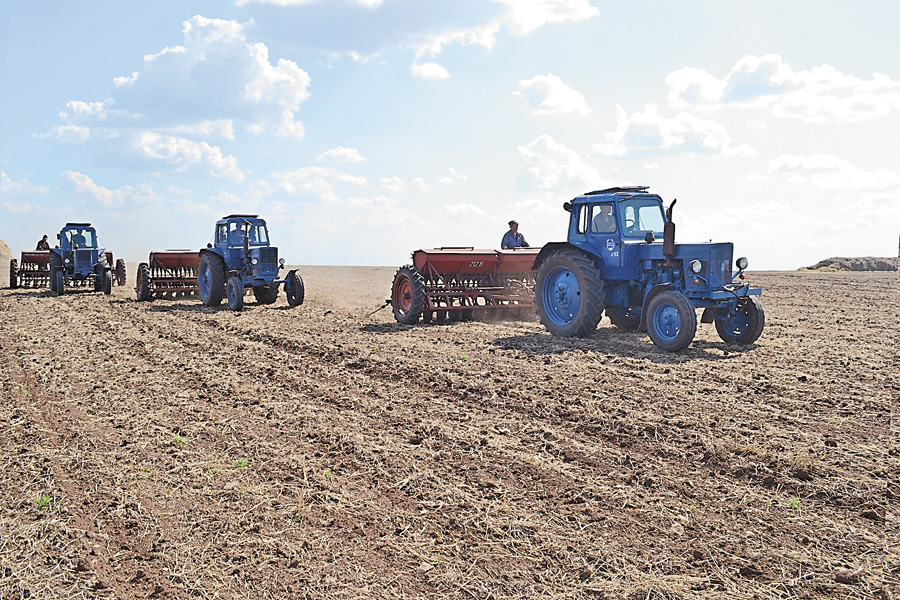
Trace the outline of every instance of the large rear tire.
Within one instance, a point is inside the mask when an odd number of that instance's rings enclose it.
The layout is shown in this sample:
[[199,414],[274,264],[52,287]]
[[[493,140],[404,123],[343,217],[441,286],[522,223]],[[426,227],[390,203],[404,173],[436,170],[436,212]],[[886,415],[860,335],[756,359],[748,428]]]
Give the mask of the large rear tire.
[[207,252],[202,255],[199,260],[198,275],[198,284],[202,303],[206,306],[218,306],[222,301],[225,295],[225,269],[223,260],[217,255]]
[[301,276],[292,270],[288,274],[287,278],[291,281],[291,285],[285,287],[287,301],[289,306],[293,308],[302,304],[305,297],[305,286]]
[[226,291],[229,308],[233,311],[241,311],[244,306],[244,290],[242,281],[238,276],[233,276],[228,278],[226,286]]
[[148,301],[152,299],[151,282],[151,277],[149,265],[146,263],[140,263],[136,275],[136,285],[135,289],[137,301]]
[[65,295],[65,280],[62,268],[55,268],[51,273],[51,292],[59,296]]
[[9,276],[9,289],[16,289],[18,286],[18,263],[16,259],[10,259]]
[[620,329],[627,331],[637,331],[640,325],[641,317],[641,311],[640,307],[629,307],[625,308],[614,306],[608,306],[605,311],[613,325]]
[[398,323],[405,324],[415,324],[423,314],[426,300],[424,279],[420,271],[414,265],[405,265],[396,272],[392,287],[391,303],[393,313]]
[[695,308],[683,293],[676,291],[664,291],[653,297],[650,301],[647,310],[646,322],[649,336],[656,346],[667,352],[677,352],[687,347],[693,339],[697,329],[697,320]]
[[715,318],[716,329],[721,339],[727,343],[732,344],[749,345],[756,341],[761,334],[764,327],[765,319],[764,311],[760,301],[755,297],[751,296],[744,299],[737,309],[737,314],[731,318]]
[[592,259],[580,251],[573,249],[564,249],[554,253],[540,266],[535,283],[535,308],[542,324],[554,335],[566,337],[585,337],[595,330],[601,318],[605,305],[605,287],[598,268]]
[[277,299],[279,292],[279,288],[277,284],[273,285],[253,287],[253,293],[258,303],[265,305],[273,304]]
[[126,282],[126,264],[124,259],[120,258],[116,260],[115,270],[116,284],[119,286],[124,286]]

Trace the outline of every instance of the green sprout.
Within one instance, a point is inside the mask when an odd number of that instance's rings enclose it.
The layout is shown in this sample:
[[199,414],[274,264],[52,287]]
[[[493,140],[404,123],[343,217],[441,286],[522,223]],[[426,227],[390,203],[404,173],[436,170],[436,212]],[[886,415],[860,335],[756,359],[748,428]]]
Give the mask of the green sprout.
[[44,492],[42,494],[32,501],[36,511],[42,511],[49,507],[50,503],[55,499]]
[[173,442],[180,445],[180,444],[184,444],[186,442],[186,438],[181,435],[175,435],[173,439]]
[[801,506],[800,500],[798,497],[792,496],[789,501],[789,507],[792,509],[799,510]]
[[244,468],[248,466],[248,459],[244,458],[237,458],[233,463],[233,467],[236,468]]

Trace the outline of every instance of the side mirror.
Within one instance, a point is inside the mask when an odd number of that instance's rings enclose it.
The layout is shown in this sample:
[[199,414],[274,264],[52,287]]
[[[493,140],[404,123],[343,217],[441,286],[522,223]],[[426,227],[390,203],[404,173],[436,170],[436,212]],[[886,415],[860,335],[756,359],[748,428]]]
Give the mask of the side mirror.
[[564,211],[565,209],[567,212],[571,212],[572,206],[572,204],[568,201],[563,204]]
[[213,247],[211,243],[208,243],[206,247],[208,248],[212,248]]
[[655,239],[654,233],[652,231],[648,231],[645,236],[645,242],[648,244],[654,243]]

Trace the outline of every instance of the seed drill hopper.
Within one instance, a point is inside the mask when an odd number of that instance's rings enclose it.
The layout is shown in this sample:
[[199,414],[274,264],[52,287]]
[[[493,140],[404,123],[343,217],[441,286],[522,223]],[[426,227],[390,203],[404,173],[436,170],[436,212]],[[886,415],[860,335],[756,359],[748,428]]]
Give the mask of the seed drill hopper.
[[135,290],[138,301],[147,301],[156,298],[166,298],[189,297],[193,296],[199,291],[197,276],[199,261],[199,255],[197,251],[185,250],[167,250],[163,252],[151,252],[148,262],[139,264],[137,273]]

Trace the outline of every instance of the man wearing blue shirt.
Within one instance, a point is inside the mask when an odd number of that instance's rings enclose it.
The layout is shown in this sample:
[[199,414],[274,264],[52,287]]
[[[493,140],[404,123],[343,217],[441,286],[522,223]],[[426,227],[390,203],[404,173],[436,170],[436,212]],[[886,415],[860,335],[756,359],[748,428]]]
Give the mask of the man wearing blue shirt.
[[518,233],[518,221],[512,220],[508,223],[510,230],[504,234],[501,243],[501,249],[507,249],[521,247],[529,247],[529,245],[526,241],[521,233]]

